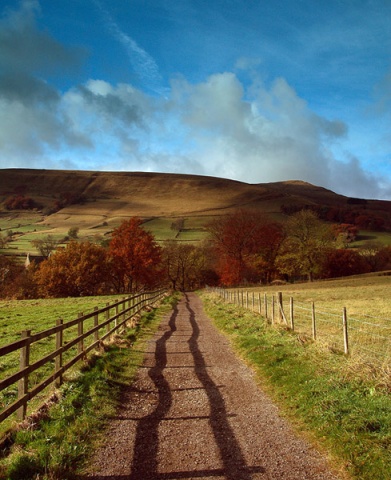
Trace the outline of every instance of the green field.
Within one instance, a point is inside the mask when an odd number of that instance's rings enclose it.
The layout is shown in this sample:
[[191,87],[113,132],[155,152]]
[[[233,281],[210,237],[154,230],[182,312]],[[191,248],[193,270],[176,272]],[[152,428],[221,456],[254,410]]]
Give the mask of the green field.
[[[8,243],[6,247],[0,250],[0,254],[13,255],[25,258],[27,253],[34,255],[39,253],[30,242],[50,235],[60,241],[67,236],[70,224],[57,226],[55,222],[52,224],[42,224],[42,215],[35,213],[28,213],[22,212],[10,214],[2,213],[0,217],[0,233],[5,237],[10,230],[14,233],[12,241]],[[210,216],[196,216],[194,217],[184,217],[184,227],[179,231],[171,228],[172,224],[180,217],[156,217],[144,220],[143,226],[147,231],[151,232],[159,243],[169,240],[175,240],[188,243],[196,243],[206,238],[208,234],[204,226],[216,217]],[[72,226],[79,227],[78,238],[84,240],[97,241],[105,237],[125,219],[121,217],[115,218],[111,218],[109,222],[101,222],[91,227],[86,228],[81,220],[80,226],[75,215]]]
[[[112,214],[109,218],[95,213],[90,215],[82,214],[78,215],[77,211],[67,214],[59,213],[45,218],[40,212],[14,211],[10,212],[4,211],[0,213],[0,233],[4,238],[10,231],[14,233],[12,241],[4,248],[0,250],[0,254],[25,256],[28,252],[33,255],[38,253],[30,242],[51,235],[59,241],[68,235],[68,230],[72,227],[79,227],[78,237],[82,240],[99,241],[109,236],[113,229],[119,226],[122,221],[130,217],[118,216]],[[188,243],[196,244],[209,236],[206,227],[217,215],[200,214],[177,216],[160,216],[144,218],[143,227],[152,233],[157,241],[161,243],[167,240],[175,240]],[[351,244],[351,248],[364,248],[370,245],[386,246],[391,244],[391,232],[378,232],[360,231],[356,241]],[[179,231],[172,228],[172,224],[179,219],[183,219],[184,225]],[[276,212],[276,219],[283,221],[286,217]]]
[[352,243],[351,247],[363,247],[369,244],[378,244],[381,246],[387,246],[391,245],[391,232],[378,232],[364,231],[360,231],[355,242]]
[[[22,330],[31,330],[32,334],[54,327],[57,319],[62,318],[64,322],[77,318],[80,313],[86,314],[92,312],[95,307],[101,308],[123,297],[116,296],[101,296],[99,297],[90,297],[59,299],[20,300],[0,301],[0,346],[6,345],[20,339]],[[19,365],[19,351],[0,357],[0,374],[3,379],[18,371]],[[31,362],[39,359],[55,350],[55,338],[53,336],[33,344],[31,350]],[[17,398],[17,385],[13,385],[0,392],[0,409],[8,405]],[[30,376],[30,380],[34,385],[53,372],[53,365],[49,363],[39,369]],[[12,416],[0,424],[0,437],[12,424],[14,420]],[[48,387],[43,393],[31,402],[32,407],[41,403],[52,387]],[[77,327],[65,331],[64,341],[77,337]],[[64,361],[76,354],[76,347],[68,351],[64,357]],[[85,330],[93,327],[93,319],[85,323]]]

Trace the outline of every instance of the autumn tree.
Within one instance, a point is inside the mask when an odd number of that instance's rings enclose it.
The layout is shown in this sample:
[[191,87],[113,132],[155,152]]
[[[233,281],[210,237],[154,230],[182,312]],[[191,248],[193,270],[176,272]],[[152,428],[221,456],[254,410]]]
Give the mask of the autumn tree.
[[268,280],[274,268],[275,261],[283,238],[283,229],[278,224],[271,222],[261,214],[250,211],[240,210],[229,215],[217,219],[208,225],[208,230],[211,236],[213,247],[216,252],[217,266],[222,282],[227,285],[237,284],[245,280],[250,281],[257,281],[263,274]]
[[267,221],[263,221],[261,233],[257,241],[257,246],[256,250],[259,256],[259,265],[262,266],[262,272],[261,276],[263,281],[269,284],[278,270],[276,265],[277,259],[280,254],[282,245],[286,236],[286,232],[282,225],[276,222]]
[[9,241],[9,237],[7,236],[3,236],[2,232],[1,234],[0,232],[0,248],[5,248],[7,244]]
[[361,255],[365,258],[370,267],[370,271],[378,271],[382,269],[381,262],[381,257],[379,257],[379,253],[384,247],[381,242],[377,241],[367,241],[361,246],[360,251]]
[[185,219],[184,218],[180,218],[171,223],[171,230],[177,231],[179,233],[184,227],[185,223]]
[[0,255],[0,298],[24,299],[27,298],[36,298],[37,294],[34,276],[34,270],[35,266],[34,263],[30,266],[31,268],[27,269],[19,262],[11,256]]
[[370,271],[370,267],[365,258],[358,252],[352,249],[335,249],[329,251],[325,260],[322,271],[322,276],[325,278],[333,278],[358,274],[366,273]]
[[72,241],[63,249],[58,250],[47,259],[40,264],[35,274],[35,278],[39,288],[39,293],[45,297],[76,297],[101,294],[107,290],[107,283],[109,276],[109,266],[107,252],[104,248],[89,242],[80,242]]
[[162,251],[163,264],[167,278],[172,288],[175,290],[179,289],[183,291],[202,286],[211,278],[210,273],[207,249],[203,245],[197,246],[186,244],[171,240],[165,242]]
[[379,268],[379,270],[391,270],[391,246],[385,246],[387,247],[383,247],[376,252],[376,262]]
[[4,255],[0,255],[0,297],[3,298],[10,296],[10,287],[15,281],[22,271],[22,267],[16,263],[14,259],[11,258]]
[[341,223],[343,224],[334,224],[332,227],[332,231],[335,239],[337,243],[346,248],[349,244],[355,240],[358,234],[358,229],[356,225]]
[[315,275],[320,274],[326,255],[333,246],[333,239],[330,227],[319,220],[317,214],[310,210],[301,210],[290,217],[287,222],[286,227],[287,236],[283,246],[282,254],[278,260],[278,267],[281,273],[289,276],[302,275],[307,276],[309,281],[312,281]]
[[109,246],[109,253],[112,260],[112,265],[117,292],[130,292],[152,287],[158,285],[162,277],[161,254],[161,249],[154,239],[153,235],[142,227],[142,222],[140,218],[134,217],[129,220],[123,221],[119,227],[114,230]]

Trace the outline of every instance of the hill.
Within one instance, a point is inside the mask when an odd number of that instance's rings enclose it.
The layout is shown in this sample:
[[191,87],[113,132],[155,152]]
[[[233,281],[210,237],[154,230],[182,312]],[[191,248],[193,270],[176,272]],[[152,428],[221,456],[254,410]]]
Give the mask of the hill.
[[278,219],[284,218],[284,212],[307,205],[325,209],[360,210],[366,214],[383,218],[386,228],[391,228],[391,202],[374,200],[354,199],[337,194],[329,190],[300,181],[254,184],[206,176],[136,172],[108,172],[14,169],[2,169],[0,173],[0,200],[2,217],[10,216],[10,211],[5,208],[4,202],[18,195],[30,198],[40,207],[35,212],[40,212],[39,229],[61,233],[73,226],[78,226],[84,235],[98,233],[103,234],[120,223],[122,219],[138,215],[150,224],[152,231],[161,229],[162,239],[169,236],[168,231],[173,219],[180,217],[186,219],[187,224],[183,230],[202,230],[203,225],[211,218],[242,208],[257,210]]

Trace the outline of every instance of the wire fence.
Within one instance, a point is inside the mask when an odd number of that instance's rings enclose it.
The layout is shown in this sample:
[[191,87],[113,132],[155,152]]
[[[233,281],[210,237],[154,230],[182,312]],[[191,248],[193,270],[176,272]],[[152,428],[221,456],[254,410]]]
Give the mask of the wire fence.
[[246,308],[263,316],[269,324],[282,325],[289,329],[323,343],[331,350],[353,356],[358,356],[373,363],[391,368],[391,318],[378,318],[363,314],[350,316],[345,307],[340,310],[317,308],[314,302],[310,303],[303,303],[295,301],[293,297],[284,298],[281,292],[269,295],[258,292],[250,292],[243,290],[228,290],[221,288],[216,288],[212,290],[227,302]]

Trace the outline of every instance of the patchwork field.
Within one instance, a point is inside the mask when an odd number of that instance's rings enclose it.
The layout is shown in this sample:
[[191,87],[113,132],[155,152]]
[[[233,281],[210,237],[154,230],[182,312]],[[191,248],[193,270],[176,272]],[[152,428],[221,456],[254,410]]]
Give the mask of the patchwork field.
[[[36,253],[30,241],[50,234],[59,240],[67,236],[69,229],[77,226],[79,238],[99,241],[105,238],[125,219],[135,216],[142,218],[147,229],[151,231],[159,242],[170,239],[186,242],[199,242],[207,236],[205,227],[213,218],[241,209],[257,211],[275,220],[284,221],[287,217],[283,212],[286,207],[293,208],[308,205],[330,208],[363,208],[366,214],[380,216],[391,229],[391,202],[371,200],[351,199],[322,188],[299,181],[259,184],[250,184],[224,179],[204,176],[137,172],[103,172],[6,169],[0,171],[0,233],[3,237],[12,234],[12,241],[2,253],[23,256]],[[7,210],[4,205],[8,199],[20,195],[33,199],[38,207],[33,211]],[[362,232],[355,246],[361,247],[368,240],[391,245],[391,232]],[[170,226],[181,218],[184,223],[179,230]]]

